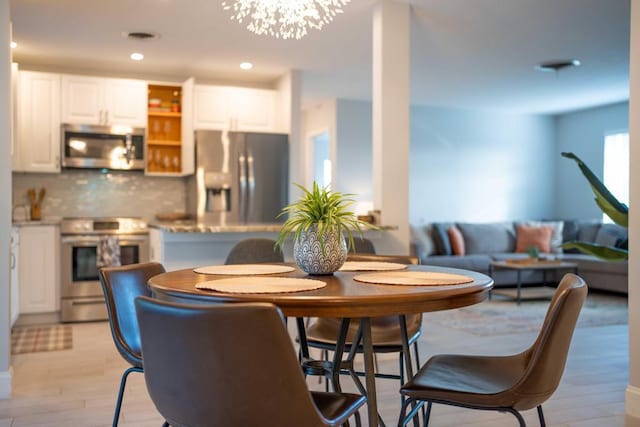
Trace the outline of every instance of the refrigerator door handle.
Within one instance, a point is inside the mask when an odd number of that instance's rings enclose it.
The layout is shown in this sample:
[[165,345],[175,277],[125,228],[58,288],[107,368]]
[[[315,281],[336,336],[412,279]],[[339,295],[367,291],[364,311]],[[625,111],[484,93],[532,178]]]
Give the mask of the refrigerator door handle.
[[252,208],[251,203],[255,197],[255,177],[254,158],[252,153],[249,148],[247,151],[247,177],[248,195],[246,201],[246,212],[245,217],[248,222],[249,216]]
[[246,218],[247,206],[246,208],[247,200],[247,160],[244,154],[240,154],[238,157],[239,177],[239,188],[240,192],[239,197],[239,211],[240,221],[245,223],[247,216]]

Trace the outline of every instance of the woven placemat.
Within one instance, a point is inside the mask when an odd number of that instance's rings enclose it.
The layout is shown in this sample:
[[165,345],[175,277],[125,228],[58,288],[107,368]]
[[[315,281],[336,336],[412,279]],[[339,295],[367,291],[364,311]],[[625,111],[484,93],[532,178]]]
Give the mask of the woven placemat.
[[403,270],[407,268],[407,265],[398,263],[385,262],[371,261],[346,261],[343,265],[339,270],[342,271],[382,271],[399,270]]
[[198,289],[210,290],[227,293],[250,293],[254,294],[267,293],[281,293],[298,292],[314,290],[325,287],[326,283],[318,280],[281,277],[241,277],[236,278],[231,278],[215,280],[199,283],[195,286]]
[[432,272],[401,271],[403,272],[391,272],[364,274],[355,276],[354,280],[367,283],[393,285],[420,286],[432,286],[455,285],[463,284],[473,282],[473,278],[468,276],[446,273]]
[[232,264],[228,265],[218,265],[199,267],[194,269],[193,271],[200,274],[231,275],[263,275],[285,273],[291,272],[296,269],[292,267],[283,265],[263,264]]

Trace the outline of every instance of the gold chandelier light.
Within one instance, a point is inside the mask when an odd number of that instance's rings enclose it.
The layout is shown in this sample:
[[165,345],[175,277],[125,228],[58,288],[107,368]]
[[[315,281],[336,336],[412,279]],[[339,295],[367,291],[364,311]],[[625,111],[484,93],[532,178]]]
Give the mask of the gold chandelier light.
[[277,38],[287,39],[292,38],[299,39],[306,35],[309,28],[320,30],[326,24],[332,21],[336,15],[343,12],[341,8],[351,0],[236,0],[222,3],[225,10],[231,10],[233,14],[230,19],[243,23],[246,19],[248,23],[246,27],[249,31],[259,35],[267,34]]

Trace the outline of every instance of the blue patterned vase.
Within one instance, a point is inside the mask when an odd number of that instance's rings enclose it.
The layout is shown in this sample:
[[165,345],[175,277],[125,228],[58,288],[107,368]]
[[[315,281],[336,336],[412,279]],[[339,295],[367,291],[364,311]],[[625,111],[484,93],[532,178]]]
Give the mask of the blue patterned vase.
[[345,239],[343,235],[333,232],[325,232],[323,236],[324,246],[324,255],[316,227],[312,227],[308,231],[301,233],[299,239],[295,239],[294,246],[294,257],[297,264],[303,271],[311,275],[326,275],[331,274],[339,269],[345,263],[347,252],[347,248]]

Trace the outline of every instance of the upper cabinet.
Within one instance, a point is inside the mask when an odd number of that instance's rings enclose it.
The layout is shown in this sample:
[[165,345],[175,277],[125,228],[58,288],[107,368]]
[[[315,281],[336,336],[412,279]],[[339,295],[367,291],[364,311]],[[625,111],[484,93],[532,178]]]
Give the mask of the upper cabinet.
[[193,106],[194,128],[199,129],[234,130],[241,131],[276,132],[276,91],[263,89],[258,89],[222,86],[196,85],[193,92],[194,100]]
[[20,71],[18,87],[18,107],[17,128],[15,152],[13,156],[13,170],[31,172],[60,172],[60,140],[61,136],[60,115],[60,90],[61,78],[59,74],[24,71]]
[[71,75],[62,75],[62,122],[73,124],[114,125],[126,125],[136,127],[145,127],[147,120],[147,85],[145,81],[139,80],[103,78]]

